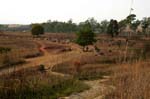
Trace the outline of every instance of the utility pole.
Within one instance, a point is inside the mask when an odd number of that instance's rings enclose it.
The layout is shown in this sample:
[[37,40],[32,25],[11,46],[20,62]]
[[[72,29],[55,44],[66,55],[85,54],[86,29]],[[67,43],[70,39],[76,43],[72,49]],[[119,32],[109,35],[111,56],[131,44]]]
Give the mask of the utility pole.
[[[126,40],[126,46],[124,56],[124,62],[126,62],[127,58],[128,49],[129,41],[129,37],[131,37],[131,31],[129,31],[128,38]],[[131,15],[133,10],[135,9],[132,8],[134,1],[135,0],[131,0],[131,4],[129,13],[129,17]],[[131,23],[128,24],[130,28],[131,24]]]
[[131,4],[129,14],[130,16],[131,14],[134,9],[132,8],[134,1],[135,0],[131,0]]

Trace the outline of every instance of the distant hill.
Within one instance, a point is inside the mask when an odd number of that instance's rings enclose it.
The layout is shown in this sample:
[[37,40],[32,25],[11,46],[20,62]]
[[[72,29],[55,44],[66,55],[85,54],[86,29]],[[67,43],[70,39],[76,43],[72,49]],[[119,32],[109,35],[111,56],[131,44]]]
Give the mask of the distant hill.
[[26,25],[16,24],[12,24],[2,25],[1,23],[0,28],[0,30],[3,31],[15,31],[13,32],[17,31],[22,32],[26,31],[30,31],[31,27],[31,25]]

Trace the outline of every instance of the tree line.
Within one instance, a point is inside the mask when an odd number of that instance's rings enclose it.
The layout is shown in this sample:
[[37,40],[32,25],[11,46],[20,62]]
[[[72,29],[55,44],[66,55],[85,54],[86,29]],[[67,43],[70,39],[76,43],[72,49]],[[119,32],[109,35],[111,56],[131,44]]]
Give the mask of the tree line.
[[[62,33],[60,32],[67,33],[75,33],[80,30],[85,23],[90,23],[92,30],[96,33],[108,33],[115,32],[116,35],[123,31],[127,26],[127,24],[130,28],[131,29],[135,32],[140,32],[142,34],[150,34],[149,32],[150,30],[150,17],[146,17],[141,20],[137,19],[136,20],[136,15],[134,14],[132,14],[126,17],[127,18],[120,20],[122,21],[118,21],[114,19],[109,20],[111,21],[105,20],[104,20],[100,22],[99,22],[93,18],[90,18],[83,22],[81,22],[78,24],[72,22],[74,21],[70,20],[67,22],[52,21],[50,20],[44,23],[42,23],[43,28],[44,26],[45,32],[58,33]],[[142,28],[142,31],[137,31],[137,28],[140,27]],[[111,25],[114,30],[111,30]],[[111,34],[113,37],[114,33],[113,35]]]
[[91,25],[93,30],[97,33],[105,33],[107,29],[107,25],[109,24],[109,21],[105,20],[99,23],[98,21],[93,18],[88,18],[90,19],[85,20],[87,21],[81,22],[78,24],[77,23],[73,23],[73,22],[74,21],[70,20],[66,22],[52,21],[50,20],[44,23],[42,23],[43,28],[44,26],[45,32],[58,33],[74,33],[80,30],[80,29],[85,23],[89,22]]
[[[66,22],[54,21],[49,20],[46,22],[39,24],[43,26],[45,32],[54,33],[75,33],[79,31],[85,23],[90,23],[92,30],[95,33],[107,33],[112,35],[113,36],[118,34],[122,32],[127,26],[127,25],[135,32],[142,32],[142,34],[149,35],[150,27],[150,17],[146,17],[141,20],[136,19],[136,15],[132,14],[131,14],[124,19],[120,21],[118,21],[114,19],[110,20],[111,21],[105,20],[99,22],[93,18],[90,18],[83,22],[78,23],[80,24],[75,23],[71,20],[70,20]],[[0,31],[30,31],[32,27],[33,24],[29,24],[31,25],[22,25],[21,27],[11,28],[7,25],[0,25]],[[142,31],[136,31],[139,25],[140,27],[141,25]],[[113,33],[114,32],[116,33]]]

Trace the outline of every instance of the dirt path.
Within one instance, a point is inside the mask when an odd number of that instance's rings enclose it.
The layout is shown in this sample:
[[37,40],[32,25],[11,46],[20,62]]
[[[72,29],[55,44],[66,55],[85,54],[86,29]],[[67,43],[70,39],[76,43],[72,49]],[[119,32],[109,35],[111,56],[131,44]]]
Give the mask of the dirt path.
[[47,53],[49,52],[44,48],[46,47],[43,43],[39,41],[35,41],[35,43],[39,46],[39,50],[45,55],[43,56],[47,56],[51,53]]
[[[45,49],[45,45],[40,41],[35,41],[35,43],[39,46],[39,50],[43,53],[43,56],[38,57],[34,58],[26,59],[26,63],[24,64],[15,66],[0,70],[0,75],[5,74],[11,73],[15,71],[19,71],[19,70],[28,68],[37,66],[42,65],[44,65],[47,70],[48,68],[48,72],[52,72],[52,74],[56,75],[65,76],[64,74],[53,72],[51,71],[53,67],[54,66],[61,63],[72,59],[78,56],[75,54],[79,52],[70,51],[72,52],[63,53],[58,55],[51,54]],[[71,57],[66,57],[68,56],[73,56]]]
[[[19,66],[7,68],[7,69],[0,70],[0,75],[5,74],[11,73],[15,71],[18,71],[24,69],[41,65],[44,65],[47,70],[47,72],[48,72],[54,75],[66,77],[66,76],[70,76],[69,75],[61,74],[63,73],[53,72],[52,70],[53,66],[55,66],[56,65],[64,62],[67,61],[80,57],[80,55],[86,54],[84,53],[80,53],[80,51],[73,51],[65,53],[64,53],[57,55],[51,54],[45,49],[45,45],[41,42],[39,41],[35,41],[39,47],[39,49],[43,54],[43,56],[34,58],[26,59],[27,63]],[[107,93],[112,91],[114,87],[104,84],[104,82],[110,79],[107,77],[103,78],[105,79],[101,79],[93,81],[84,81],[84,83],[85,83],[91,87],[90,89],[80,93],[73,94],[65,98],[59,98],[62,99],[102,99]]]
[[59,98],[62,99],[103,99],[105,95],[113,91],[114,89],[114,87],[106,84],[104,83],[109,80],[109,77],[104,77],[104,79],[102,79],[91,81],[84,81],[84,83],[85,83],[91,87],[90,89],[80,93],[76,93],[64,98]]

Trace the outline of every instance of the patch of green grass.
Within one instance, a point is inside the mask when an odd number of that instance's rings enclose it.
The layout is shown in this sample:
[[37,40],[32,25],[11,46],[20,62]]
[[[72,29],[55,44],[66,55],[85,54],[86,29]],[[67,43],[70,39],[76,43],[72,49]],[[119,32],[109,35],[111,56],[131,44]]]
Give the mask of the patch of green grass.
[[84,90],[88,89],[89,87],[81,82],[77,80],[76,80],[71,79],[67,80],[63,82],[56,85],[52,86],[51,91],[52,89],[52,94],[51,92],[52,96],[51,99],[56,99],[61,96],[62,97],[70,94],[76,92],[82,92]]

